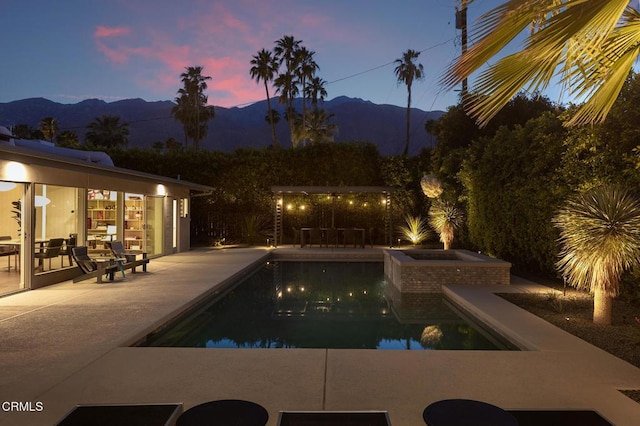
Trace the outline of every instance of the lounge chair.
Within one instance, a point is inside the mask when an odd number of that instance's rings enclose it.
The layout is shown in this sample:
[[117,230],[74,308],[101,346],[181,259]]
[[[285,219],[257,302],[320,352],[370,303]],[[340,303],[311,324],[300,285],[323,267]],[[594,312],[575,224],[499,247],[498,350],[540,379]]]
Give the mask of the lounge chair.
[[127,261],[131,261],[135,260],[138,253],[134,252],[126,251],[121,241],[107,241],[106,244],[116,258],[123,258],[127,260]]
[[[86,246],[76,246],[71,249],[73,259],[85,275],[95,275],[101,283],[101,275],[97,275],[98,267],[98,263],[91,259],[88,255],[88,250]],[[115,274],[120,268],[116,265],[109,265],[104,268],[105,275],[113,282]]]
[[[148,262],[147,255],[145,252],[135,251],[126,251],[121,241],[109,241],[111,242],[106,242],[107,246],[111,251],[114,256],[118,259],[125,259],[127,263],[132,264],[132,270],[135,274],[135,268],[136,264],[142,265],[143,271],[146,272],[146,266]],[[137,255],[142,254],[142,259],[137,261]]]

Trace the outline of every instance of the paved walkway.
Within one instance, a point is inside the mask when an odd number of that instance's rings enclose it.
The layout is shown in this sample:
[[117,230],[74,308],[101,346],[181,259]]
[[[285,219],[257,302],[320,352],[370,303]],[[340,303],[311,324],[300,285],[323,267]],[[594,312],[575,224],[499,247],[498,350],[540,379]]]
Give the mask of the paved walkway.
[[[182,402],[185,409],[208,400],[234,398],[252,400],[266,407],[270,415],[269,425],[275,425],[280,410],[388,410],[392,424],[403,426],[422,425],[421,414],[424,407],[434,401],[449,398],[469,398],[485,401],[509,409],[593,409],[616,425],[636,425],[640,415],[640,405],[623,395],[617,389],[640,389],[640,370],[570,335],[492,294],[493,289],[461,286],[447,289],[449,296],[529,350],[517,352],[476,351],[396,351],[297,349],[293,350],[161,348],[127,347],[161,324],[244,269],[248,264],[261,263],[269,251],[262,249],[229,249],[221,250],[198,250],[152,260],[148,273],[128,274],[126,281],[100,285],[89,282],[74,284],[69,282],[0,299],[0,401],[42,402],[42,412],[0,412],[0,425],[53,425],[77,404]],[[510,291],[538,291],[539,286],[525,283],[510,286]]]

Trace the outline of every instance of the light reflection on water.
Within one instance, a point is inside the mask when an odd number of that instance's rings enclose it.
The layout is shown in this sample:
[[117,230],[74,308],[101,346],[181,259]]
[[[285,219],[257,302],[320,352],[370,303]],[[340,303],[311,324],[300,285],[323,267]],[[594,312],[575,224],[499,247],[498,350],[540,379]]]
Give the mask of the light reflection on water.
[[403,350],[496,350],[497,346],[446,306],[441,295],[412,295],[400,294],[384,278],[383,264],[376,262],[288,262],[279,261],[268,263],[235,287],[222,298],[168,328],[144,344],[150,346],[198,347],[215,348],[325,348]]

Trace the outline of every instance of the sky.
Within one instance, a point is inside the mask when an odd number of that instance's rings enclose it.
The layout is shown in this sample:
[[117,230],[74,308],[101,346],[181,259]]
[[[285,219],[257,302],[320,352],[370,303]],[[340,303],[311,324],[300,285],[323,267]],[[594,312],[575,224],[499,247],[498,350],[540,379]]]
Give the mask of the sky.
[[[39,97],[70,105],[92,97],[109,102],[137,97],[149,101],[174,100],[181,85],[180,74],[189,66],[203,66],[203,75],[213,78],[208,82],[208,104],[225,107],[243,106],[265,99],[264,85],[251,79],[249,72],[251,58],[261,49],[273,50],[275,41],[285,35],[292,35],[314,54],[319,68],[317,75],[327,82],[327,100],[340,96],[360,98],[379,104],[407,105],[407,90],[405,85],[397,83],[393,62],[408,49],[421,51],[418,61],[424,66],[425,78],[412,86],[412,106],[424,110],[443,110],[457,103],[458,92],[444,90],[438,83],[446,68],[460,52],[460,31],[455,29],[455,10],[458,0],[163,0],[0,0],[3,22],[0,28],[0,42],[2,55],[0,77],[0,102]],[[499,0],[475,0],[469,8],[469,23],[498,4]]]

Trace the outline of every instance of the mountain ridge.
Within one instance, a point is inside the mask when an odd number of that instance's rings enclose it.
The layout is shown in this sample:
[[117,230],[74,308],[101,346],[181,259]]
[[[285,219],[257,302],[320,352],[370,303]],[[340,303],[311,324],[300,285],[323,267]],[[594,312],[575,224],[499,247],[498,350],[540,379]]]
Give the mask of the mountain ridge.
[[[44,117],[55,117],[61,130],[72,130],[83,141],[87,125],[102,115],[118,115],[122,122],[130,123],[129,147],[149,148],[156,142],[164,142],[171,137],[183,143],[184,139],[181,124],[172,117],[171,110],[175,103],[171,101],[148,101],[138,98],[134,98],[108,102],[98,99],[86,99],[74,104],[61,104],[42,97],[24,99],[0,104],[0,125],[7,126],[23,124],[36,128]],[[393,105],[377,104],[358,98],[341,96],[322,102],[321,107],[334,116],[329,122],[338,126],[335,142],[358,141],[367,141],[377,145],[382,155],[397,155],[403,151],[406,135],[406,108]],[[215,106],[216,117],[210,122],[207,137],[201,143],[202,148],[229,152],[241,148],[262,148],[271,144],[271,133],[269,125],[264,119],[267,114],[267,104],[266,99],[244,107],[225,107]],[[410,154],[415,154],[424,148],[433,146],[436,140],[423,129],[427,120],[440,118],[444,111],[427,111],[411,108],[411,145]],[[276,134],[281,146],[290,146],[289,131],[286,121],[282,120],[276,127]],[[284,116],[284,105],[279,104],[277,98],[271,98],[271,106]],[[302,100],[296,98],[296,109],[301,110]]]

